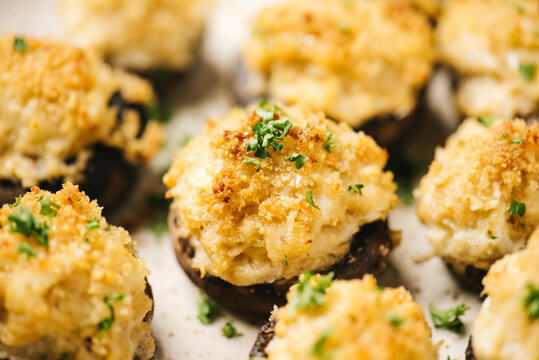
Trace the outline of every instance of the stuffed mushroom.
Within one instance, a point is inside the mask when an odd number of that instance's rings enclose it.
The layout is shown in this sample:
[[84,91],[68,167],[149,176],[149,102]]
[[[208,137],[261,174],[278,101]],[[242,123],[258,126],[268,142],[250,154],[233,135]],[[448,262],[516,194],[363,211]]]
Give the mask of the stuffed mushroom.
[[67,29],[75,43],[88,48],[104,57],[114,65],[140,71],[146,71],[154,69],[167,69],[177,71],[183,70],[191,64],[196,57],[210,0],[139,0],[135,1],[123,0],[81,0],[77,1],[63,0],[61,4],[61,13]]
[[162,127],[155,121],[150,121],[147,110],[154,100],[153,91],[147,82],[126,73],[114,71],[93,55],[78,48],[50,41],[27,37],[1,36],[0,44],[0,134],[0,204],[12,202],[16,196],[33,186],[39,185],[50,190],[58,190],[64,181],[78,183],[93,198],[97,198],[105,207],[112,207],[134,180],[138,164],[146,163],[159,149],[162,141]]
[[248,313],[268,315],[274,304],[282,304],[287,290],[303,271],[335,271],[337,277],[354,278],[379,268],[392,245],[386,221],[387,213],[398,204],[392,173],[383,171],[388,155],[368,135],[354,132],[347,124],[337,124],[325,118],[323,114],[298,107],[287,107],[263,101],[245,109],[234,108],[227,116],[210,120],[204,132],[181,150],[163,181],[169,188],[167,196],[173,200],[170,210],[170,229],[179,262],[193,282],[226,306]]
[[289,290],[287,305],[280,308],[273,313],[270,320],[264,327],[250,353],[250,359],[286,360],[299,359],[321,359],[348,360],[356,359],[369,360],[398,360],[403,359],[432,360],[437,359],[437,352],[431,341],[431,331],[426,321],[421,307],[413,301],[411,294],[403,288],[391,289],[378,287],[373,276],[367,275],[361,280],[339,280],[332,283],[328,275],[320,276],[307,273]]
[[64,360],[124,360],[128,359],[149,360],[153,355],[155,347],[150,325],[153,308],[151,289],[146,280],[149,273],[134,249],[132,240],[126,230],[109,224],[101,215],[101,208],[71,184],[66,184],[56,193],[51,193],[35,187],[12,204],[0,207],[0,315],[0,358],[11,360],[21,359]]
[[418,98],[431,74],[434,58],[432,30],[427,17],[416,9],[406,0],[368,0],[346,1],[322,0],[292,0],[266,8],[253,20],[252,33],[243,52],[244,71],[238,83],[240,98],[259,97],[269,97],[288,103],[300,103],[325,112],[327,116],[373,135],[381,145],[388,145],[401,134],[403,125],[410,122],[418,105]]
[[417,192],[418,202],[417,210],[419,217],[428,229],[428,237],[435,255],[443,257],[467,287],[477,290],[481,288],[481,279],[492,264],[501,257],[525,247],[529,237],[539,222],[539,124],[528,125],[522,120],[503,120],[490,117],[468,118],[448,140],[444,148],[438,148],[428,173],[421,181]]
[[466,116],[494,115],[508,118],[516,116],[530,117],[536,116],[539,109],[539,35],[539,2],[535,0],[508,1],[504,0],[451,0],[446,3],[439,18],[436,34],[436,40],[440,61],[453,70],[457,78],[456,102],[461,112]]
[[539,264],[537,260],[539,256],[539,233],[537,230],[529,241],[528,248],[519,252],[505,257],[494,264],[483,281],[487,297],[472,325],[472,334],[471,341],[466,360],[533,360],[539,358],[539,349],[537,345],[539,341],[539,283],[537,275],[539,271]]

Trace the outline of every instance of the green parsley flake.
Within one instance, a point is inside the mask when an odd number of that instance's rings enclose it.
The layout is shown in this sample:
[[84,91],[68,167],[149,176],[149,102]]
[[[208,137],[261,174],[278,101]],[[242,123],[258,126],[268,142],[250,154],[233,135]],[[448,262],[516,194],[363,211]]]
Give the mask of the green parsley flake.
[[306,194],[306,199],[309,204],[313,207],[318,210],[320,210],[320,208],[316,205],[315,204],[312,195],[312,190],[308,190]]
[[524,303],[526,311],[530,320],[535,320],[539,318],[539,289],[530,284],[528,284],[526,288],[528,292],[524,298]]
[[348,187],[348,191],[352,193],[359,194],[361,197],[362,195],[362,188],[365,186],[361,184],[356,184],[354,185],[349,185]]
[[226,322],[222,329],[221,329],[223,336],[229,339],[233,337],[237,334],[237,332],[235,328],[230,322]]
[[106,228],[105,227],[105,231],[110,231],[111,229],[111,224],[108,224]]
[[332,151],[336,146],[336,137],[329,129],[326,134],[327,137],[323,144],[324,149],[329,153],[332,153]]
[[331,358],[332,352],[330,351],[324,351],[324,348],[334,330],[334,329],[331,325],[324,330],[322,334],[318,339],[313,345],[310,351],[310,355],[315,357],[318,359],[327,359]]
[[499,238],[496,236],[491,235],[490,238],[493,240],[495,240]]
[[398,327],[404,322],[404,318],[403,318],[399,315],[395,313],[390,313],[387,315],[387,319],[391,325],[397,328]]
[[25,206],[22,206],[11,213],[8,217],[8,221],[10,225],[9,232],[20,233],[28,237],[34,237],[39,244],[45,247],[48,247],[48,241],[49,227],[45,223],[38,220],[34,215],[30,209]]
[[289,265],[288,260],[288,258],[286,254],[285,257],[285,265],[288,266]]
[[249,142],[246,148],[246,152],[254,152],[254,157],[261,159],[267,159],[271,157],[268,151],[271,148],[277,151],[282,150],[284,144],[278,140],[282,141],[288,134],[293,124],[288,116],[276,105],[265,100],[261,100],[255,112],[260,117],[262,121],[258,121],[252,128],[253,133],[256,134],[256,138]]
[[316,286],[312,287],[310,279],[314,276],[309,270],[303,273],[303,278],[298,282],[292,295],[292,299],[290,303],[291,315],[294,316],[296,311],[304,309],[314,305],[321,306],[325,304],[325,297],[326,289],[332,284],[334,273],[332,272],[325,275],[319,275],[316,281]]
[[19,36],[18,36],[14,38],[14,48],[16,51],[23,52],[27,50],[28,50],[28,46],[26,42],[23,37]]
[[508,142],[511,144],[522,144],[524,142],[524,138],[515,138],[517,139],[513,139]]
[[91,220],[87,220],[87,223],[86,228],[91,231],[99,229],[100,225],[100,221],[96,218],[95,218]]
[[152,232],[159,238],[165,234],[168,230],[168,222],[166,214],[156,214],[147,224],[147,228]]
[[531,82],[535,79],[537,72],[537,64],[533,63],[520,63],[519,66],[519,70],[521,75],[527,82]]
[[527,12],[527,8],[522,4],[520,3],[516,3],[515,6],[518,12],[522,14],[525,14]]
[[115,313],[113,303],[123,300],[125,296],[123,293],[119,293],[119,294],[111,296],[105,296],[104,301],[108,308],[109,308],[110,316],[100,321],[97,326],[100,331],[97,335],[97,340],[101,340],[111,328],[115,320]]
[[34,257],[38,254],[37,253],[34,249],[31,244],[25,241],[21,243],[20,243],[17,248],[17,252],[20,253],[24,254],[28,257]]
[[61,206],[53,202],[49,199],[41,199],[43,200],[39,200],[39,202],[41,206],[40,214],[43,215],[53,218],[57,215],[57,211],[60,207]]
[[148,119],[156,120],[161,123],[169,123],[172,118],[172,110],[170,107],[160,104],[154,104],[154,105],[146,107],[145,109],[145,113]]
[[304,165],[308,158],[308,157],[305,156],[295,152],[294,153],[290,155],[285,159],[286,161],[295,162],[295,165],[296,169],[301,169]]
[[492,116],[480,116],[479,115],[478,120],[481,124],[487,128],[490,128],[493,124],[495,122],[496,118]]
[[461,333],[464,329],[464,325],[459,317],[463,315],[470,308],[464,304],[460,304],[454,309],[450,309],[446,311],[437,309],[433,304],[429,304],[429,309],[433,323],[436,328],[443,328],[457,333]]
[[261,169],[261,164],[260,160],[252,157],[246,156],[244,154],[243,159],[244,157],[243,164],[248,165],[255,165],[258,167],[257,172]]
[[509,135],[509,133],[505,132],[507,133],[503,133],[500,137],[500,139],[504,139],[508,137]]
[[69,354],[67,353],[62,353],[60,360],[69,360]]
[[404,318],[401,316],[395,313],[390,313],[388,314],[387,315],[387,322],[388,320],[390,324],[397,328],[398,327],[404,322]]
[[512,200],[508,212],[510,215],[511,216],[517,215],[517,214],[521,217],[523,217],[525,215],[526,209],[526,205],[523,203],[517,202],[519,201]]
[[207,325],[212,323],[215,319],[218,313],[218,309],[216,305],[212,300],[207,297],[207,295],[200,291],[201,301],[198,307],[199,312],[197,317],[201,323]]
[[335,25],[338,30],[343,33],[350,33],[350,29],[351,31],[349,24],[345,21],[340,21],[335,24],[337,25]]
[[13,208],[19,206],[21,201],[21,195],[19,195],[16,199],[14,203],[9,205],[9,207]]

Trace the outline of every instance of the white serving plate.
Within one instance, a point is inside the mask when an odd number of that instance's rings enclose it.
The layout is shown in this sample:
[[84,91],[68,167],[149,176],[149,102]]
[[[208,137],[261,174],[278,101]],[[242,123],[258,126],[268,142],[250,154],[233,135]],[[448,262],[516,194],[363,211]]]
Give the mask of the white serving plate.
[[[246,323],[225,311],[213,325],[202,325],[197,319],[199,292],[190,282],[178,265],[168,235],[159,238],[143,228],[131,234],[137,241],[140,252],[152,273],[149,279],[154,292],[155,308],[153,332],[158,344],[158,359],[163,360],[199,360],[246,359],[257,334],[258,326]],[[202,55],[203,64],[195,67],[167,94],[167,98],[175,100],[176,108],[169,132],[169,144],[177,143],[185,134],[193,135],[201,131],[208,117],[226,113],[233,103],[227,75],[233,73],[243,41],[248,33],[249,18],[265,4],[275,2],[268,0],[219,0],[211,14],[204,40]],[[433,342],[439,345],[439,359],[463,359],[468,340],[470,324],[478,309],[480,303],[474,295],[460,290],[439,258],[423,260],[430,250],[425,234],[425,230],[418,220],[413,207],[400,207],[391,213],[389,220],[392,228],[402,230],[402,244],[390,254],[388,269],[380,278],[381,284],[395,286],[402,285],[412,292],[416,301],[422,305],[430,324],[431,320],[426,306],[431,302],[442,308],[454,307],[463,301],[471,308],[463,318],[467,330],[466,334],[459,335],[443,330],[433,329]],[[49,36],[70,41],[63,33],[57,14],[56,0],[0,0],[0,32]],[[170,162],[172,151],[167,147],[154,162],[151,168],[157,173]],[[430,91],[430,98],[442,112],[451,114],[445,106],[443,85],[439,90]],[[221,336],[221,327],[227,321],[231,321],[241,335],[230,339]],[[149,180],[143,180],[136,194],[156,186]],[[429,128],[443,128],[448,126],[446,122]],[[125,216],[134,216],[130,210],[126,210]],[[136,198],[130,202],[144,201]]]

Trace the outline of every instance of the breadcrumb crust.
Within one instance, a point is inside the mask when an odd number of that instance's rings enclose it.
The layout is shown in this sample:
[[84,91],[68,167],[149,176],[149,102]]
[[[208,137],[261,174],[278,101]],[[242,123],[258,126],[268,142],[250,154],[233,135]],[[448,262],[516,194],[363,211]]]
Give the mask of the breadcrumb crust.
[[[437,353],[430,340],[431,331],[426,321],[421,307],[413,301],[411,294],[402,287],[394,289],[386,288],[382,289],[378,288],[374,276],[366,275],[362,280],[336,281],[326,290],[324,306],[314,306],[297,312],[293,317],[290,304],[295,287],[291,288],[288,297],[289,304],[278,309],[273,315],[277,321],[275,327],[275,336],[266,349],[268,360],[309,359],[313,348],[325,330],[331,327],[333,329],[322,347],[325,354],[331,352],[331,358],[335,360],[370,359],[382,360],[417,359],[425,360],[437,358]],[[392,324],[390,319],[399,319],[399,325]]]
[[[284,146],[281,151],[270,150],[271,159],[261,160],[261,168],[243,163],[243,156],[254,156],[246,151],[246,145],[255,137],[251,129],[260,118],[255,114],[256,106],[251,106],[246,109],[233,109],[228,116],[210,120],[203,134],[195,138],[179,152],[164,180],[169,190],[167,196],[174,199],[170,210],[176,212],[183,232],[182,237],[190,239],[195,249],[194,266],[203,274],[208,273],[238,286],[272,282],[282,278],[288,279],[299,275],[306,269],[319,269],[333,265],[348,252],[351,238],[363,224],[386,218],[387,212],[398,205],[392,173],[383,171],[387,158],[386,151],[378,147],[371,138],[362,133],[355,133],[349,126],[328,121],[322,113],[314,112],[298,107],[282,107],[291,118],[293,125],[283,142]],[[304,166],[297,170],[295,164],[284,159],[295,152],[309,157]],[[328,137],[328,129],[336,136],[336,145],[330,154],[322,146]],[[348,185],[363,184],[362,195],[348,191]],[[312,191],[313,202],[320,210],[310,205],[306,198],[308,190]]]
[[[142,359],[149,359],[153,354],[155,345],[150,333],[150,324],[143,321],[147,313],[152,310],[152,300],[145,294],[146,278],[149,274],[142,260],[136,255],[131,238],[124,228],[109,225],[101,215],[101,208],[71,184],[64,184],[63,189],[54,194],[34,188],[23,196],[17,206],[4,205],[0,210],[0,327],[0,357],[58,360],[64,352],[74,359],[83,360],[97,359],[118,360],[133,359],[136,354]],[[48,236],[48,247],[38,244],[36,239],[11,230],[13,226],[8,220],[9,215],[24,207],[30,210],[38,220],[47,224],[50,229]],[[99,339],[98,323],[111,315],[104,300],[105,296],[113,296],[124,294],[123,300],[114,302],[115,318],[110,329]],[[54,217],[40,214],[42,208],[41,199],[50,200],[58,206]],[[25,241],[35,250],[35,256],[29,256],[18,249]],[[89,229],[89,222],[95,219],[98,227]]]

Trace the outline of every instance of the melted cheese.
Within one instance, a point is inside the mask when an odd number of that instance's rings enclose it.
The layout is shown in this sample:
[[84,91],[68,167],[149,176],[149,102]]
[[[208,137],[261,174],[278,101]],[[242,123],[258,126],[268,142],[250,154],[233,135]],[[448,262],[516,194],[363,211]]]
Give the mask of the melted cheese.
[[[388,155],[371,138],[362,133],[356,133],[346,124],[338,125],[326,119],[323,114],[296,107],[283,108],[291,117],[293,125],[281,151],[270,150],[271,159],[261,160],[262,169],[257,172],[257,165],[243,165],[243,155],[254,156],[246,151],[247,143],[256,137],[251,129],[258,119],[252,106],[247,109],[235,109],[228,115],[218,119],[211,119],[204,133],[193,140],[178,154],[164,180],[169,189],[168,196],[174,199],[171,209],[179,220],[185,238],[189,238],[195,249],[194,266],[204,274],[208,273],[240,286],[271,282],[300,275],[306,269],[320,269],[334,264],[348,252],[351,239],[361,225],[385,218],[388,212],[398,204],[392,173],[383,171]],[[300,170],[284,159],[295,152],[310,158]],[[336,137],[336,146],[330,154],[323,147],[329,129]],[[349,193],[348,185],[363,184],[362,195]],[[307,190],[312,190],[314,203],[321,209],[316,209],[306,201]]]
[[[438,148],[428,173],[421,181],[417,194],[418,200],[417,212],[420,218],[429,228],[428,237],[436,254],[455,264],[472,265],[478,268],[487,269],[495,260],[524,247],[528,238],[539,222],[539,124],[528,127],[523,120],[505,121],[498,121],[490,128],[485,127],[477,119],[468,119],[459,128],[456,133],[449,138],[444,148]],[[511,216],[508,212],[512,201],[517,201],[526,205],[526,210],[523,218],[518,215]]]
[[[401,287],[396,289],[378,289],[374,277],[367,275],[362,280],[336,281],[326,290],[325,305],[320,307],[314,306],[299,311],[292,315],[290,303],[295,287],[291,288],[288,297],[289,304],[279,309],[274,315],[276,321],[275,336],[267,347],[268,360],[286,360],[316,358],[318,357],[310,355],[314,345],[328,328],[332,329],[322,347],[322,353],[331,353],[331,360],[353,360],[357,359],[368,360],[433,360],[438,357],[430,340],[431,332],[420,306],[413,301],[411,294]],[[390,321],[393,317],[401,320],[400,324],[394,326]]]
[[433,53],[431,28],[426,17],[414,9],[407,1],[393,0],[372,1],[368,0],[345,1],[325,0],[295,0],[272,6],[263,10],[253,22],[253,33],[244,51],[244,61],[252,71],[266,80],[264,92],[272,97],[288,103],[301,103],[326,112],[333,119],[346,122],[356,128],[373,117],[391,115],[402,118],[410,114],[416,106],[417,94],[430,76],[434,57]]
[[[152,301],[145,293],[146,279],[150,272],[144,267],[144,261],[135,255],[132,240],[125,229],[113,226],[107,231],[107,222],[101,215],[101,208],[71,184],[66,184],[63,189],[54,194],[34,188],[22,197],[20,205],[13,207],[5,204],[0,210],[0,349],[0,357],[31,359],[59,359],[63,353],[68,353],[70,359],[85,360],[105,359],[110,360],[132,360],[136,354],[142,359],[147,359],[153,355],[154,343],[150,333],[150,324],[142,320],[152,308]],[[49,225],[48,248],[38,244],[35,239],[9,230],[13,225],[8,223],[8,216],[24,207],[30,209],[36,218]],[[110,311],[103,299],[107,296],[114,296],[124,293],[124,299],[113,303],[115,318],[110,329],[99,339],[98,323],[110,316]],[[50,200],[59,206],[55,218],[40,214],[42,207],[38,201],[39,197]],[[37,255],[30,257],[17,250],[23,242],[30,243]],[[99,229],[87,229],[88,222],[95,219],[99,222]]]

